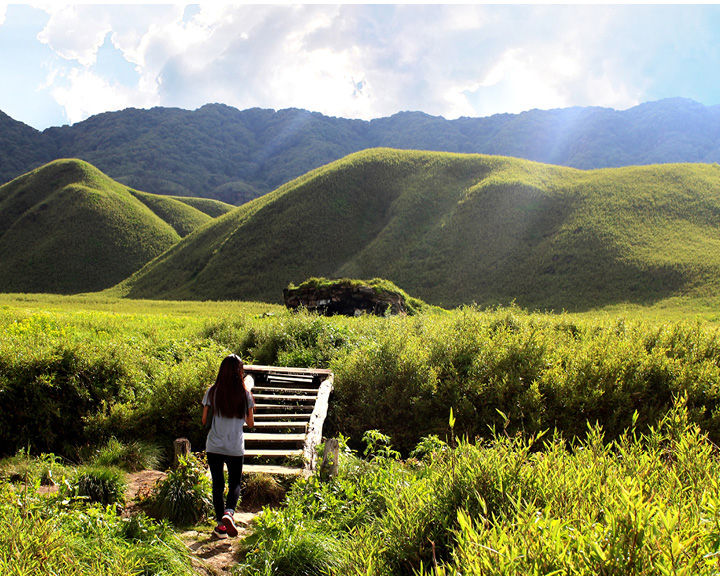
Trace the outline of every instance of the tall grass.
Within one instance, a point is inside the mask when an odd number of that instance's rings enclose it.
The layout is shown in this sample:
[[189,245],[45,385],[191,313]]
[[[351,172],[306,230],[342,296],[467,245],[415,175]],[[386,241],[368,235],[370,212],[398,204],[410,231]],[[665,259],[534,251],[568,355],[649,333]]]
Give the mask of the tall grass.
[[154,306],[136,302],[136,312],[83,311],[77,300],[51,311],[14,307],[0,309],[0,402],[18,407],[0,421],[0,447],[10,455],[23,448],[75,457],[78,447],[96,448],[114,437],[122,443],[146,441],[169,449],[174,438],[184,436],[200,449],[205,436],[199,417],[201,395],[213,383],[221,357],[232,351],[249,363],[332,368],[336,382],[325,433],[344,432],[357,447],[366,429],[377,429],[393,437],[397,449],[406,455],[422,437],[434,434],[446,440],[446,414],[451,406],[458,418],[458,435],[487,437],[491,426],[531,434],[555,427],[569,437],[586,435],[588,421],[601,423],[609,440],[621,434],[630,424],[636,411],[638,431],[656,425],[670,407],[673,395],[686,394],[690,418],[720,442],[720,333],[713,327],[694,322],[647,322],[637,318],[530,314],[518,308],[483,310],[473,307],[396,318],[326,318],[306,313],[291,314],[273,308],[273,315],[262,314],[256,304],[222,313],[215,305],[190,307],[187,314],[156,312]]
[[164,524],[158,524],[141,515],[125,519],[118,515],[113,507],[91,506],[65,502],[58,498],[39,495],[31,485],[19,488],[3,482],[0,486],[0,574],[11,576],[23,576],[31,574],[42,576],[78,576],[88,574],[115,576],[135,576],[139,574],[163,574],[169,576],[189,576],[194,574],[187,549]]
[[[608,443],[600,427],[592,427],[584,440],[570,443],[557,436],[497,435],[483,443],[460,442],[455,450],[442,449],[423,462],[378,458],[366,463],[345,455],[340,476],[326,483],[311,480],[291,488],[285,509],[265,510],[246,549],[244,574],[281,574],[274,560],[289,554],[296,531],[332,535],[341,557],[338,565],[327,567],[322,559],[305,558],[305,573],[342,574],[387,576],[401,574],[504,574],[619,574],[716,574],[720,549],[720,462],[716,448],[690,421],[686,406],[682,402],[646,435],[631,430]],[[365,506],[348,524],[348,509]]]

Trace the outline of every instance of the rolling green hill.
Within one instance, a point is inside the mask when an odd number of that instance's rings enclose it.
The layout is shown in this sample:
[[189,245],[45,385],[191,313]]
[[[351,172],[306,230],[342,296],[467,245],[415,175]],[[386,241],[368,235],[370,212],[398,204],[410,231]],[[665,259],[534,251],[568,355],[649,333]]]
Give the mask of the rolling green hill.
[[70,293],[101,290],[122,280],[192,231],[212,220],[208,212],[220,212],[230,209],[229,205],[203,199],[199,202],[207,207],[205,212],[193,206],[194,201],[154,195],[130,189],[114,181],[89,164],[73,159],[55,161],[0,187],[0,292],[47,292]]
[[342,277],[383,277],[432,304],[448,306],[474,302],[486,305],[514,301],[528,307],[580,310],[618,302],[648,303],[674,295],[709,295],[720,286],[720,168],[716,165],[684,164],[583,171],[502,157],[375,149],[348,156],[293,181],[271,193],[238,208],[184,239],[118,287],[126,296],[148,298],[233,299],[281,301],[283,287],[311,276]]

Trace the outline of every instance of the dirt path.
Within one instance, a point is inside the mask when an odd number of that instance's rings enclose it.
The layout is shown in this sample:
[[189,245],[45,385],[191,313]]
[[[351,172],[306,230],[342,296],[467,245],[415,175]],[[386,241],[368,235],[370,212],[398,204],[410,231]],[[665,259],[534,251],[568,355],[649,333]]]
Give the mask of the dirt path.
[[[189,530],[178,534],[180,538],[193,553],[193,565],[196,572],[204,576],[224,576],[230,574],[232,566],[237,565],[239,544],[248,530],[248,526],[258,514],[254,512],[237,511],[235,515],[235,521],[239,532],[238,537],[221,540],[214,536],[212,532],[213,526],[209,524],[198,529]],[[127,475],[128,485],[126,493],[126,502],[128,503],[123,514],[129,514],[137,510],[137,506],[134,502],[135,496],[148,492],[153,486],[157,480],[164,477],[165,473],[157,471],[148,470]]]
[[221,540],[212,535],[212,527],[198,531],[190,530],[179,535],[181,539],[188,547],[199,561],[194,565],[199,574],[203,574],[216,576],[230,574],[232,567],[238,563],[239,547],[242,538],[248,533],[248,526],[257,515],[252,512],[235,512],[235,520],[239,533],[237,537]]

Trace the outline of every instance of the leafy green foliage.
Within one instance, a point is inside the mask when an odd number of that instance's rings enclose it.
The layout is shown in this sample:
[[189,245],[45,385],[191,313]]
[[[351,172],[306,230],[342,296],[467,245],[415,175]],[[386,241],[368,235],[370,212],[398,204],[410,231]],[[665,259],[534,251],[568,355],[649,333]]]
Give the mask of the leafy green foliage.
[[72,469],[65,465],[61,458],[51,453],[43,453],[37,456],[31,455],[27,449],[21,449],[13,456],[7,457],[0,460],[0,480],[16,483],[21,482],[34,485],[57,485],[72,474]]
[[91,459],[93,465],[98,466],[111,466],[120,468],[129,472],[134,472],[147,469],[156,469],[160,460],[160,451],[156,445],[134,440],[124,443],[113,437],[112,436],[105,445],[98,448],[96,452]]
[[[383,576],[402,574],[615,574],[712,574],[716,569],[717,542],[720,535],[717,449],[690,421],[682,399],[657,427],[642,435],[632,430],[607,443],[600,428],[593,427],[585,440],[570,445],[560,437],[496,435],[484,444],[461,441],[456,449],[437,452],[422,464],[380,458],[367,463],[344,453],[340,476],[324,483],[313,479],[292,486],[284,508],[265,511],[247,542],[245,561],[252,574],[281,574],[276,561],[296,539],[295,525],[302,524],[303,533],[331,535],[340,554],[339,564],[324,568],[326,573]],[[353,523],[346,520],[351,509],[362,507],[362,513],[352,515]]]
[[332,536],[305,522],[298,516],[292,518],[288,517],[265,519],[255,528],[253,536],[244,539],[241,546],[250,552],[239,566],[242,574],[250,576],[322,576],[332,572],[339,565],[339,544]]
[[96,465],[81,467],[78,471],[70,486],[70,492],[71,496],[87,498],[91,502],[105,505],[118,504],[123,504],[125,499],[126,480],[123,472],[117,468]]
[[55,292],[67,293],[99,290],[111,286],[123,279],[195,229],[212,220],[206,213],[176,199],[134,191],[112,180],[87,163],[77,160],[57,160],[0,187],[0,291]]
[[6,483],[0,483],[0,573],[15,576],[34,574],[41,576],[78,576],[91,573],[101,576],[134,576],[138,574],[164,574],[168,576],[190,576],[194,573],[187,548],[173,535],[166,525],[156,523],[143,515],[121,518],[114,507],[90,506],[81,502],[69,502],[50,496],[38,494],[32,484],[19,490]]
[[621,112],[603,108],[575,108],[496,115],[485,118],[461,118],[450,121],[418,112],[405,112],[370,122],[329,117],[297,109],[273,111],[254,108],[242,111],[215,103],[191,112],[174,108],[132,109],[100,114],[80,123],[39,132],[0,113],[0,182],[5,182],[41,164],[60,157],[82,157],[124,184],[155,193],[188,196],[208,196],[236,204],[247,202],[315,168],[360,150],[381,146],[397,148],[508,155],[544,162],[583,168],[674,162],[718,162],[717,138],[720,122],[718,109],[680,98],[648,103]]
[[168,472],[166,477],[158,481],[145,504],[148,510],[153,516],[167,520],[178,525],[186,525],[195,524],[208,517],[212,511],[212,503],[210,497],[210,481],[206,474],[205,468],[195,455],[190,454],[186,457],[181,457],[178,466]]
[[[0,422],[0,446],[10,454],[28,446],[34,454],[41,451],[77,457],[76,450],[90,442],[94,448],[115,436],[121,442],[145,441],[169,448],[176,437],[188,436],[195,446],[200,445],[205,435],[198,417],[199,401],[215,375],[218,359],[227,353],[227,349],[214,342],[187,332],[189,322],[186,316],[170,316],[101,312],[90,313],[12,312],[0,311],[0,396],[3,405],[14,406]],[[201,319],[192,324],[200,331]]]
[[720,393],[713,383],[720,380],[720,336],[716,328],[693,322],[648,322],[627,317],[530,314],[516,308],[483,311],[475,307],[403,317],[331,318],[251,304],[149,303],[119,300],[21,297],[0,311],[0,404],[14,407],[0,422],[0,445],[7,456],[29,446],[31,453],[48,452],[77,458],[77,447],[99,448],[114,436],[122,443],[145,440],[169,450],[175,437],[188,437],[194,447],[201,450],[206,435],[199,418],[201,396],[214,380],[220,359],[232,351],[249,363],[324,367],[334,370],[334,389],[325,432],[347,434],[352,446],[360,446],[363,433],[370,428],[392,437],[395,449],[406,456],[422,437],[434,434],[448,443],[448,413],[452,406],[457,437],[489,436],[490,429],[531,433],[557,428],[569,437],[587,435],[586,421],[602,423],[608,438],[615,438],[631,425],[636,411],[638,430],[657,424],[670,407],[674,395],[686,393],[692,418],[715,440],[720,439]]
[[433,305],[452,306],[474,302],[484,305],[509,304],[514,301],[527,308],[585,310],[622,302],[648,303],[682,294],[698,296],[716,293],[720,285],[719,238],[716,223],[720,209],[720,167],[708,165],[668,165],[600,170],[586,172],[500,157],[376,149],[354,154],[310,173],[223,216],[182,241],[114,290],[132,298],[251,299],[280,302],[284,286],[313,277],[383,278]]

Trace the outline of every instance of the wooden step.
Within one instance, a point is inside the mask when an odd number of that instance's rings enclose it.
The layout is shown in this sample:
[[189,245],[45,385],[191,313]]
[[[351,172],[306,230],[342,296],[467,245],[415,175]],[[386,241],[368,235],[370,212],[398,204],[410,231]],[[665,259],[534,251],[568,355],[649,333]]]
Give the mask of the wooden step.
[[259,428],[281,428],[286,429],[290,428],[304,430],[307,426],[307,422],[285,422],[274,420],[269,421],[256,421],[252,429]]
[[246,457],[262,457],[277,458],[288,457],[303,456],[303,448],[291,449],[269,449],[261,448],[259,449],[246,449],[244,453]]
[[283,419],[287,421],[307,421],[311,418],[311,413],[307,412],[302,414],[294,413],[257,413],[254,415],[256,424],[258,420],[275,420],[282,421]]
[[248,464],[243,465],[243,473],[253,474],[254,473],[261,473],[275,475],[298,475],[302,474],[303,470],[302,468],[274,465]]
[[245,372],[252,373],[265,373],[273,375],[292,375],[311,376],[313,377],[318,376],[327,378],[332,375],[332,371],[328,369],[289,367],[283,367],[263,365],[252,365],[248,364],[244,366]]
[[255,399],[264,400],[271,400],[269,399],[291,401],[306,403],[309,401],[314,403],[316,395],[294,395],[290,394],[286,395],[276,394],[265,394],[262,393],[258,394],[254,394]]
[[313,404],[292,404],[274,403],[262,402],[255,404],[255,409],[262,411],[272,410],[285,411],[308,412],[312,412],[313,408]]
[[267,376],[268,379],[291,381],[306,381],[311,382],[316,380],[316,377],[310,374],[293,374],[289,373],[285,374],[279,374],[269,373]]
[[304,442],[305,438],[305,433],[278,433],[256,432],[245,432],[244,435],[245,442],[265,442],[272,443],[295,442]]
[[311,388],[282,387],[269,386],[262,385],[254,386],[253,394],[261,394],[274,393],[278,394],[287,393],[296,393],[302,395],[310,395],[317,396],[317,389]]

